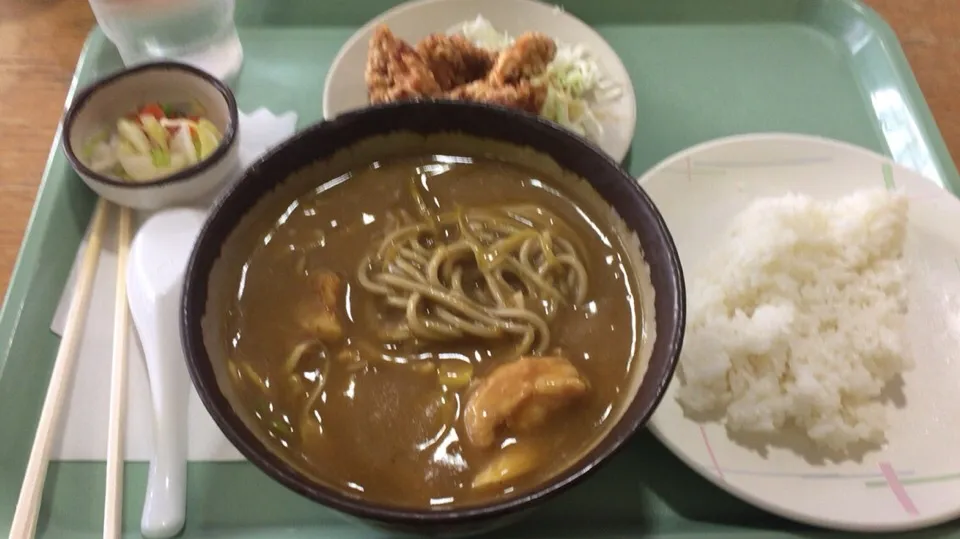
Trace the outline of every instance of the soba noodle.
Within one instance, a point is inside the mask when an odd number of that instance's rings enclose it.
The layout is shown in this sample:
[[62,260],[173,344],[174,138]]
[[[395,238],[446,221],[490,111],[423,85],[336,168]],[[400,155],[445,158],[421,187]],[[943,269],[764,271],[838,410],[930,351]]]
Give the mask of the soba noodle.
[[487,340],[514,337],[519,340],[517,353],[544,352],[550,344],[549,323],[560,304],[581,304],[587,296],[588,274],[575,246],[578,241],[568,226],[550,212],[532,206],[462,209],[450,213],[431,215],[421,203],[421,219],[417,222],[404,213],[400,215],[377,247],[361,261],[358,272],[358,281],[362,287],[383,299],[386,305],[398,312],[402,321],[384,336],[390,340],[400,341],[412,338],[435,341],[446,341],[467,336]]

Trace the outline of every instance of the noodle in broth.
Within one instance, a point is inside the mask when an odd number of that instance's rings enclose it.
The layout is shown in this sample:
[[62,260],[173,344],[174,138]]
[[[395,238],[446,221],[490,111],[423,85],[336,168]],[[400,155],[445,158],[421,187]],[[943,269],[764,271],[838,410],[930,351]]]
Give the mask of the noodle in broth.
[[405,319],[391,334],[393,340],[402,341],[414,337],[430,340],[460,339],[465,336],[498,340],[510,335],[520,339],[517,355],[531,351],[543,354],[549,346],[550,334],[548,324],[561,304],[580,304],[586,299],[588,283],[587,272],[571,241],[561,236],[570,228],[548,212],[532,207],[517,206],[494,209],[466,210],[435,216],[426,214],[420,222],[401,223],[385,237],[373,255],[363,258],[356,279],[365,290],[384,298],[386,305],[402,310]]
[[376,164],[352,173],[334,187],[303,194],[262,230],[243,266],[221,284],[234,290],[226,310],[224,343],[231,356],[229,373],[246,414],[277,453],[307,474],[357,496],[392,505],[414,507],[463,506],[530,489],[562,470],[593,444],[629,389],[631,366],[641,335],[634,274],[611,217],[578,197],[576,190],[556,179],[540,177],[518,165],[469,157],[429,156]]

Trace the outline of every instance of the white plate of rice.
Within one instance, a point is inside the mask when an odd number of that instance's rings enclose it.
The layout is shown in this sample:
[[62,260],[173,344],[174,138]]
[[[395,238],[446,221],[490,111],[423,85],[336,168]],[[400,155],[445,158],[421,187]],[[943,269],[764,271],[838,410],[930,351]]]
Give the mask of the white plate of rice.
[[934,525],[960,516],[960,293],[960,201],[936,183],[865,149],[830,140],[800,135],[770,134],[731,137],[703,144],[669,158],[639,180],[660,209],[678,247],[687,285],[687,328],[678,372],[651,423],[652,432],[673,452],[704,477],[746,501],[784,517],[824,527],[856,531],[901,531]]
[[[426,36],[436,33],[461,34],[483,48],[500,50],[524,32],[540,32],[554,39],[557,44],[557,55],[548,68],[551,92],[539,115],[554,121],[593,142],[618,162],[623,162],[630,149],[636,125],[636,100],[629,74],[614,50],[594,29],[573,15],[552,4],[531,0],[415,0],[400,4],[365,24],[344,44],[333,61],[326,77],[323,96],[323,114],[327,119],[368,105],[367,88],[364,77],[369,43],[376,25],[385,24],[399,38],[413,45]],[[566,89],[554,93],[553,87]]]

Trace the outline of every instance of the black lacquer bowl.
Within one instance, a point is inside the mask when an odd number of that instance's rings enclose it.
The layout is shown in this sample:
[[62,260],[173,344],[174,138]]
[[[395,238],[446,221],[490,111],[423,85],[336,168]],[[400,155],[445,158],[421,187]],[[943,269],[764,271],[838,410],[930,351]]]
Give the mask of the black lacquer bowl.
[[[683,277],[675,245],[657,209],[633,177],[596,147],[553,123],[534,116],[480,104],[432,101],[376,106],[340,116],[301,131],[255,163],[215,205],[197,241],[188,268],[183,296],[181,331],[190,374],[204,405],[226,437],[255,465],[273,479],[309,499],[378,527],[429,535],[460,535],[488,530],[508,522],[578,482],[606,461],[648,421],[664,394],[678,362],[685,320],[685,298]],[[222,309],[215,300],[218,267],[237,263],[237,256],[231,256],[232,237],[241,236],[251,213],[271,199],[292,199],[348,170],[399,155],[450,153],[444,141],[448,135],[474,150],[497,153],[496,148],[515,148],[513,159],[527,160],[532,154],[565,172],[587,180],[638,238],[649,273],[656,334],[649,351],[649,359],[634,397],[626,404],[621,417],[592,449],[562,472],[534,490],[511,497],[498,497],[483,505],[444,509],[391,507],[368,502],[307,477],[271,450],[235,410],[235,396],[226,377],[225,354],[214,337]]]

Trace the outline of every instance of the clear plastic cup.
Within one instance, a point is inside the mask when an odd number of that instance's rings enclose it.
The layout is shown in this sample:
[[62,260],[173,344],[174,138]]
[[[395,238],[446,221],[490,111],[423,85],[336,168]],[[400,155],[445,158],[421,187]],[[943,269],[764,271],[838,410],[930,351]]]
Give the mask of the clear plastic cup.
[[231,79],[239,72],[243,59],[243,52],[234,21],[235,0],[89,0],[98,23],[106,35],[116,46],[124,63],[128,67],[148,61],[167,59],[188,63],[204,70],[223,80]]

